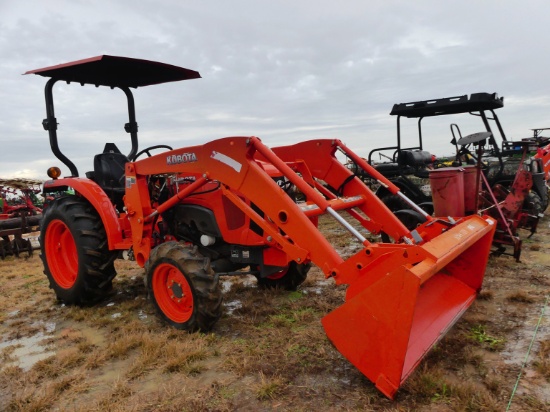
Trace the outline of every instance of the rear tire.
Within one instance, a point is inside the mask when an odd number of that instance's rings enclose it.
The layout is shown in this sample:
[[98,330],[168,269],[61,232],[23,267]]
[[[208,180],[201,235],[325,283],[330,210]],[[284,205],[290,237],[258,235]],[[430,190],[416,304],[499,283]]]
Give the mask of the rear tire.
[[536,216],[543,213],[545,209],[541,198],[539,194],[531,190],[526,197],[524,202],[523,207],[530,215]]
[[153,249],[145,266],[146,276],[146,285],[148,293],[160,315],[166,322],[176,328],[193,332],[199,330],[203,332],[209,331],[221,316],[222,303],[222,294],[218,278],[211,269],[209,259],[204,257],[198,252],[196,247],[189,247],[177,242],[166,242]]
[[380,200],[393,212],[400,210],[406,209],[410,207],[405,200],[403,200],[400,196],[393,194],[389,192],[385,192],[380,196]]
[[58,299],[67,304],[87,304],[95,302],[103,298],[112,287],[112,279],[117,275],[113,264],[117,254],[109,250],[106,233],[101,219],[94,208],[84,199],[74,196],[65,196],[55,200],[47,207],[42,220],[40,237],[41,243],[41,256],[44,266],[44,271]]
[[270,289],[278,288],[290,291],[295,291],[299,285],[303,283],[306,280],[308,271],[311,267],[311,264],[299,264],[293,261],[292,261],[286,269],[276,274],[265,277],[257,277],[258,285],[263,288]]
[[[394,212],[394,214],[404,225],[407,229],[411,231],[415,229],[420,225],[425,222],[426,222],[426,218],[418,212],[410,209],[405,209]],[[381,232],[381,238],[383,243],[394,243],[394,239],[384,232]]]

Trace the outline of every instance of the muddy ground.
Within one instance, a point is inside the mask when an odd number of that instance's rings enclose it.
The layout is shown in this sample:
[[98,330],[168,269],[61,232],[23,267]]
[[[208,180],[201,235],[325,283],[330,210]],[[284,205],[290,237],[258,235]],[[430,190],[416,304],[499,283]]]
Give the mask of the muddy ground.
[[[259,290],[253,277],[223,278],[225,313],[210,334],[187,334],[170,328],[157,318],[152,303],[147,300],[142,278],[144,272],[132,262],[117,261],[117,273],[112,294],[94,307],[70,307],[57,302],[43,273],[38,251],[29,259],[9,257],[0,262],[0,410],[11,411],[73,410],[78,411],[178,411],[182,410],[241,411],[275,410],[304,411],[318,410],[453,411],[550,411],[550,308],[545,308],[550,291],[550,219],[546,218],[539,223],[539,231],[530,239],[525,239],[521,264],[509,256],[491,257],[481,295],[462,318],[421,363],[392,402],[380,394],[371,383],[336,351],[325,336],[320,321],[322,316],[342,303],[345,289],[324,278],[318,269],[313,269],[298,292]],[[340,228],[326,226],[327,233],[344,254],[354,250]]]

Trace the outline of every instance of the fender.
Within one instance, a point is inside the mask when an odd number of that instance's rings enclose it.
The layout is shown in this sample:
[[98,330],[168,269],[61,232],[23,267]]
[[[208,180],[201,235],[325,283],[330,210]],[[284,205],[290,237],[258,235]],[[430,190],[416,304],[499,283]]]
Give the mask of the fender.
[[69,187],[75,190],[75,192],[86,199],[98,213],[102,221],[106,231],[110,251],[115,250],[117,245],[122,242],[122,229],[117,214],[111,201],[100,186],[92,180],[83,178],[72,177],[61,179],[45,181],[43,189],[44,193],[56,192],[61,190],[64,191]]

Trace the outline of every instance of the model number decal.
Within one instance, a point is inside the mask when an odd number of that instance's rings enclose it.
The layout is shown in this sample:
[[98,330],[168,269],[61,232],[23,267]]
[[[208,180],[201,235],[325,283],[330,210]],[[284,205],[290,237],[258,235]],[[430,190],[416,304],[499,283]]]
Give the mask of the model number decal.
[[195,153],[183,153],[181,154],[168,156],[166,157],[166,161],[167,165],[174,165],[186,163],[196,162],[197,160]]
[[230,157],[221,153],[212,150],[211,157],[212,158],[221,162],[234,169],[235,171],[240,172],[243,165]]
[[460,240],[466,236],[467,236],[477,228],[478,226],[473,224],[469,224],[465,227],[469,230],[467,230],[463,228],[461,231],[454,235],[455,239]]

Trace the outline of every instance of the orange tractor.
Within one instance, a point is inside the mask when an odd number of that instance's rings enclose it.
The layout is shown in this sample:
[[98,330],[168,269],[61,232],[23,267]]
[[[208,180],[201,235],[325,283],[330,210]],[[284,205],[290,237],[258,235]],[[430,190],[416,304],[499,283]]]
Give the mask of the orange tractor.
[[[49,77],[46,87],[47,116],[42,125],[48,131],[53,152],[69,169],[72,176],[61,178],[59,168],[49,169],[50,180],[44,184],[44,196],[51,199],[45,207],[41,230],[41,249],[45,272],[58,298],[69,304],[82,304],[95,301],[106,295],[116,274],[113,261],[124,253],[145,269],[146,288],[161,317],[174,327],[191,331],[211,329],[221,315],[222,292],[219,283],[219,276],[253,273],[262,285],[294,289],[305,280],[312,262],[337,284],[348,284],[345,303],[321,319],[327,335],[337,349],[391,399],[421,360],[472,303],[481,287],[496,224],[491,217],[433,218],[401,194],[396,187],[338,140],[316,140],[270,149],[256,137],[228,137],[197,146],[172,149],[151,156],[152,147],[138,152],[137,125],[131,88],[201,77],[196,71],[151,61],[111,56],[97,57],[27,72]],[[58,148],[52,89],[58,80],[121,89],[128,97],[129,121],[124,127],[131,137],[131,152],[125,156],[111,142],[94,159],[94,170],[80,178],[76,167]],[[337,150],[352,159],[381,184],[410,204],[419,223],[408,229],[361,180],[336,159]],[[345,260],[317,227],[319,215],[332,216],[361,246],[361,250]],[[368,232],[387,235],[394,243],[371,243],[365,237]],[[305,200],[296,202],[295,191],[299,191]],[[339,188],[339,196],[326,187]]]

